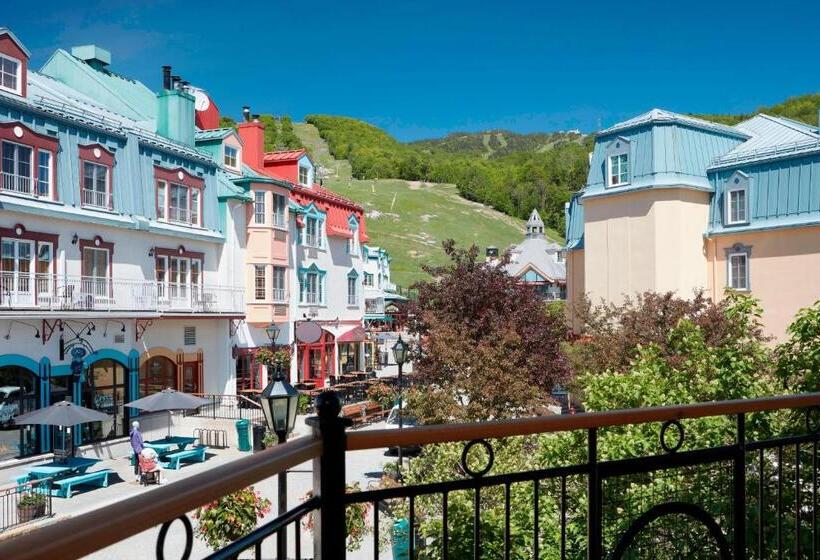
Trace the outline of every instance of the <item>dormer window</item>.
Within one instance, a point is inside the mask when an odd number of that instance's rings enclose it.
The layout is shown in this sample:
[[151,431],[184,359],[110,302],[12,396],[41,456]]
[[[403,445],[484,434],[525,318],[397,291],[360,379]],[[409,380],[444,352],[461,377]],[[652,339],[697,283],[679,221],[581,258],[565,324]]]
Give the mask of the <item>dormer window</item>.
[[239,152],[236,147],[226,145],[224,148],[224,165],[229,168],[238,169]]
[[156,206],[157,216],[159,220],[200,227],[203,225],[202,214],[202,192],[204,188],[204,180],[181,169],[171,170],[156,166],[155,170],[156,184]]
[[83,207],[106,209],[113,209],[112,171],[114,163],[114,154],[100,145],[79,146],[81,177],[81,202]]
[[2,181],[0,181],[0,192],[44,198],[54,200],[56,192],[54,187],[55,167],[55,154],[59,146],[58,139],[39,134],[24,125],[14,122],[0,123],[0,156],[2,160]]
[[309,168],[305,166],[300,165],[298,169],[298,180],[299,184],[305,186],[309,186]]
[[725,200],[726,214],[725,223],[728,225],[745,224],[749,222],[748,199],[748,176],[741,172],[737,172],[732,175],[727,183],[725,194]]
[[0,53],[0,89],[11,92],[17,95],[22,95],[22,66],[20,61],[7,55]]
[[616,187],[625,185],[630,183],[629,154],[629,149],[630,145],[629,140],[619,137],[610,142],[606,148],[606,187]]

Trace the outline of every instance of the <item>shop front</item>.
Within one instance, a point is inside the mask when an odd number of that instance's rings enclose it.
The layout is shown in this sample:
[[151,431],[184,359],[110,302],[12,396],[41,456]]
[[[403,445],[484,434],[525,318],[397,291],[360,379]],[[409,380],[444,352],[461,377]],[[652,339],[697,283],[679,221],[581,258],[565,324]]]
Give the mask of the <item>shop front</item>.
[[322,329],[321,335],[318,341],[314,343],[297,343],[297,362],[298,382],[308,382],[313,383],[318,387],[323,387],[327,379],[335,374],[335,349],[336,343],[335,336],[328,330]]
[[362,352],[363,345],[366,339],[366,332],[362,326],[356,326],[343,333],[338,339],[339,366],[338,371],[341,373],[349,373],[353,372],[364,371]]
[[40,385],[37,370],[17,365],[0,366],[0,461],[7,459],[35,454],[39,451],[39,445],[40,437],[39,430],[32,426],[19,426],[14,423],[14,417],[38,409],[40,404]]

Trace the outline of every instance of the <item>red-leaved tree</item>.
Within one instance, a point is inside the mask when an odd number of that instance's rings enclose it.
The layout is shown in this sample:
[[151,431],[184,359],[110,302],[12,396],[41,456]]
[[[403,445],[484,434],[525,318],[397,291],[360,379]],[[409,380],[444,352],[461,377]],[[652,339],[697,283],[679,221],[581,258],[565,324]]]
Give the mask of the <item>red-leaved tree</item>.
[[417,381],[416,388],[410,396],[410,407],[425,422],[474,421],[539,413],[550,401],[550,392],[556,383],[565,383],[569,375],[567,364],[560,351],[560,343],[567,338],[567,328],[562,314],[548,312],[546,305],[533,290],[508,275],[502,267],[508,262],[505,255],[498,264],[485,263],[478,258],[478,248],[459,249],[451,239],[442,244],[452,262],[445,266],[424,268],[433,278],[416,284],[419,299],[411,304],[408,325],[409,332],[418,337],[419,343],[414,352],[414,375]]

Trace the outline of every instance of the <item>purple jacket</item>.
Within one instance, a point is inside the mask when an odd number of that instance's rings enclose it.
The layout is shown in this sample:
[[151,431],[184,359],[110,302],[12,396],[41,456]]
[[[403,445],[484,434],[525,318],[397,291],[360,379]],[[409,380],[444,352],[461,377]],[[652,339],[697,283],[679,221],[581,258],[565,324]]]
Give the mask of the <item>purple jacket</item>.
[[132,429],[130,433],[130,442],[134,453],[139,454],[144,449],[142,435],[138,429]]

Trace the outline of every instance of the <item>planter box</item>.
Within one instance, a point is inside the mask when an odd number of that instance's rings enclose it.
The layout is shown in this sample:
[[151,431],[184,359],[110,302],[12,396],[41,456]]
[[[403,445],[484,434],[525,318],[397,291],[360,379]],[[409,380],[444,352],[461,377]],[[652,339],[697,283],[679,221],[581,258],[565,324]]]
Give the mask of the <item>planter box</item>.
[[18,519],[21,524],[43,516],[45,515],[45,504],[41,504],[39,505],[18,505],[17,509],[18,511]]

